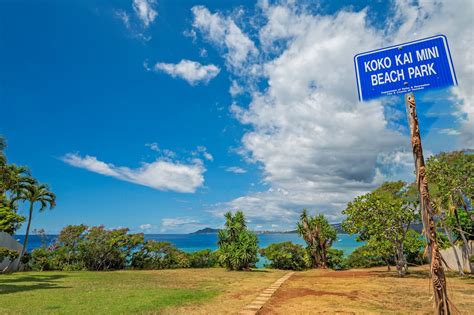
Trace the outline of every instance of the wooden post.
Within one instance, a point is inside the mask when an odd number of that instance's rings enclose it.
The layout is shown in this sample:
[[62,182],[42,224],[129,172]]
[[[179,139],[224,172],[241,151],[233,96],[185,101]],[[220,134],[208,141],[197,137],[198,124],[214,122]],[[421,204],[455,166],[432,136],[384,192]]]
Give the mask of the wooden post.
[[428,253],[430,260],[430,267],[432,284],[434,292],[436,314],[451,314],[450,307],[450,302],[448,298],[445,275],[436,235],[437,233],[436,225],[433,219],[433,212],[431,206],[427,180],[425,176],[425,167],[416,108],[415,98],[413,93],[407,93],[405,96],[405,102],[410,129],[412,149],[415,163],[416,177],[416,181],[420,197],[420,207],[422,215],[424,230],[428,245]]

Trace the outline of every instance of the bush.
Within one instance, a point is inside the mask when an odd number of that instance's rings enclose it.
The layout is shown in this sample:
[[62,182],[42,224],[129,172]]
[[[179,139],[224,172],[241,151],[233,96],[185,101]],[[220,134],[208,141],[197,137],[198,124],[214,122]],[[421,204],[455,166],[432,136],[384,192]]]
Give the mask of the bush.
[[344,257],[344,252],[341,250],[330,248],[327,253],[328,267],[335,270],[339,270],[346,269],[347,267],[347,263],[345,258]]
[[260,250],[260,254],[265,257],[270,261],[270,264],[265,266],[271,268],[289,270],[303,270],[309,268],[311,265],[311,261],[309,256],[304,248],[300,245],[293,244],[293,243],[288,241],[269,245],[268,247]]
[[218,266],[218,254],[208,249],[207,249],[199,251],[188,254],[190,268],[207,268],[214,267]]
[[143,244],[139,250],[132,254],[131,268],[142,269],[158,269],[181,268],[185,268],[190,266],[190,262],[187,254],[175,248],[175,246],[168,242],[158,242],[153,240],[149,240]]
[[347,266],[350,268],[367,268],[371,267],[387,265],[387,262],[375,251],[369,246],[366,244],[357,248],[348,256],[347,261]]
[[218,235],[219,255],[219,263],[229,270],[249,270],[252,266],[253,268],[258,260],[257,254],[258,252],[258,240],[256,234],[248,230],[245,221],[244,213],[238,210],[233,216],[231,212],[225,213],[226,220],[225,229],[219,231]]
[[85,266],[89,270],[103,270],[124,269],[131,257],[131,253],[138,245],[143,243],[144,235],[142,234],[128,234],[128,229],[126,228],[111,230],[107,230],[102,226],[90,228],[85,235],[83,240],[77,244],[80,256]]
[[53,262],[53,256],[51,252],[44,248],[37,248],[32,251],[30,256],[29,257],[28,268],[32,270],[39,271],[43,271],[59,269]]

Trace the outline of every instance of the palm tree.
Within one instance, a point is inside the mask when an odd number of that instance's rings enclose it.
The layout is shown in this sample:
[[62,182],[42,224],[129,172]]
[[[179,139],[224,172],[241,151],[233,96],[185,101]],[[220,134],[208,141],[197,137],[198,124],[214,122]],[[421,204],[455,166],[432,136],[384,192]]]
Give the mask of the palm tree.
[[308,215],[305,208],[300,216],[300,220],[297,225],[297,233],[304,239],[308,246],[307,247],[310,252],[313,264],[313,267],[319,267],[326,268],[328,259],[327,254],[328,250],[332,245],[333,242],[336,238],[337,232],[329,223],[323,214],[320,214],[313,217]]
[[29,210],[29,214],[27,227],[23,247],[20,259],[26,251],[29,234],[32,218],[35,203],[39,203],[41,207],[39,209],[40,212],[44,211],[48,206],[51,210],[55,206],[56,202],[56,198],[55,194],[50,191],[47,185],[43,184],[30,184],[23,189],[22,195],[22,200],[30,202]]
[[6,203],[7,206],[13,209],[16,209],[16,202],[20,199],[22,199],[21,195],[24,190],[30,185],[35,185],[35,180],[31,176],[31,174],[28,168],[23,166],[18,166],[14,164],[0,164],[0,194],[2,195],[0,198],[4,197],[7,198]]

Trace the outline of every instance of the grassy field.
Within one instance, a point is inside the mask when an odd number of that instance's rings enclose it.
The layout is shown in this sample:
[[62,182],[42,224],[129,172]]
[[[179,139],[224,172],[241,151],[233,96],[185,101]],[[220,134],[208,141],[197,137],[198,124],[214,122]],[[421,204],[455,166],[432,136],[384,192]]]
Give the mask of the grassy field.
[[[433,314],[428,266],[411,268],[409,276],[402,278],[397,277],[395,271],[387,272],[387,268],[377,268],[341,271],[321,270],[313,270],[297,273],[286,282],[265,305],[259,314],[312,314],[316,313],[343,314]],[[450,274],[448,278],[448,293],[461,314],[474,314],[474,277],[462,278]]]
[[229,272],[222,269],[181,269],[175,270],[140,271],[92,272],[32,272],[0,275],[0,314],[43,314],[47,313],[60,314],[68,313],[83,314],[166,313],[170,314],[205,313],[231,313],[241,309],[250,302],[264,289],[286,272],[280,271]]
[[[86,272],[38,272],[18,273],[11,275],[0,275],[0,314],[63,314],[68,313],[79,314],[119,314],[130,313],[153,314],[235,314],[254,299],[258,294],[287,272],[280,271],[228,272],[222,269],[179,269],[177,270],[145,271]],[[313,270],[295,273],[275,294],[265,305],[259,314],[312,314],[316,313],[361,314],[432,314],[431,293],[427,267],[412,268],[410,275],[402,279],[397,277],[394,271],[388,272],[383,268],[341,271],[321,270]],[[461,278],[451,275],[448,279],[448,288],[453,301],[462,314],[470,314],[474,308],[474,278]]]

